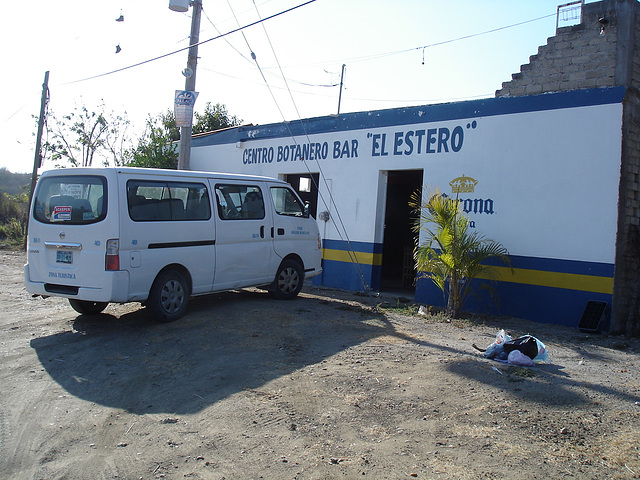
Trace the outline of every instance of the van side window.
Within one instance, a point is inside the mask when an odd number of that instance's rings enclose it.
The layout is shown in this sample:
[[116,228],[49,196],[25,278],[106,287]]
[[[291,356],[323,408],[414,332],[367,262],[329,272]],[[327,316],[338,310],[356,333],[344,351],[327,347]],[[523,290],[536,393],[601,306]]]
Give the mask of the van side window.
[[107,199],[106,178],[99,176],[70,176],[60,175],[46,178],[40,183],[33,202],[34,206],[34,218],[40,222],[45,223],[73,224],[78,225],[94,223],[101,221],[106,217],[107,209]]
[[304,216],[304,207],[293,191],[286,187],[271,187],[271,194],[274,204],[275,209],[277,214],[289,216]]
[[265,216],[264,202],[261,190],[258,186],[230,184],[217,184],[215,190],[219,217],[223,220],[238,219],[263,219]]
[[208,220],[211,215],[208,191],[204,184],[196,183],[136,180],[128,180],[127,185],[127,198],[129,215],[133,221],[175,221]]

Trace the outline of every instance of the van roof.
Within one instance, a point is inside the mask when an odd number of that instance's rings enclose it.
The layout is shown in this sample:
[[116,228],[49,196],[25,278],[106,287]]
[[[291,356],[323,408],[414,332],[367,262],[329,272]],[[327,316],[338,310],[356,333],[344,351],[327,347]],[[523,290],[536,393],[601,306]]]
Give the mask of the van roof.
[[255,180],[277,182],[285,184],[285,181],[275,178],[256,175],[236,174],[217,172],[212,172],[185,170],[179,170],[148,168],[134,167],[72,167],[74,168],[53,169],[42,172],[41,176],[72,175],[112,175],[117,174],[163,176],[171,176],[185,178],[204,178],[225,179],[230,180],[234,179]]

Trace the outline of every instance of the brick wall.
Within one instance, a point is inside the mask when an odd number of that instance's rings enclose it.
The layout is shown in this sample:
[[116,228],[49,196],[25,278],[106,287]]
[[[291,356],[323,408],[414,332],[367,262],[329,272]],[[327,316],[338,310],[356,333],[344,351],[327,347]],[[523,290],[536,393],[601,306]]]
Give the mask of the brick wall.
[[[584,5],[581,24],[558,29],[555,36],[548,39],[547,44],[539,47],[537,54],[531,56],[526,64],[496,91],[496,96],[523,96],[551,92],[615,86],[626,86],[627,91],[623,105],[622,156],[620,160],[620,176],[613,301],[611,315],[611,332],[640,336],[640,91],[640,7],[637,0],[606,0]],[[602,18],[606,18],[606,23],[600,23]],[[600,31],[604,24],[604,35]]]

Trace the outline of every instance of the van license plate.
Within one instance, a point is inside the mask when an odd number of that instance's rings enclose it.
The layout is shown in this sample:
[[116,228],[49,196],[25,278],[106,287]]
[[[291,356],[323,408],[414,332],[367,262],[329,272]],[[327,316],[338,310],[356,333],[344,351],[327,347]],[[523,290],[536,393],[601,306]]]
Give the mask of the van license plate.
[[71,251],[66,251],[58,250],[56,253],[56,262],[59,263],[71,264],[73,260],[73,252]]

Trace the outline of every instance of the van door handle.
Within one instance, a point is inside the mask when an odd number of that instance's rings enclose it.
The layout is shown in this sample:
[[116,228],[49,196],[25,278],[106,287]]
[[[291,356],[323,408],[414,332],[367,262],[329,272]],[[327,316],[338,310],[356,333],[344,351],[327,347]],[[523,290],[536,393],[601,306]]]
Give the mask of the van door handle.
[[263,238],[264,238],[265,228],[263,224],[260,228],[260,237]]
[[285,233],[285,229],[283,228],[278,228],[277,230],[277,234],[280,235],[284,235]]
[[271,227],[270,232],[271,234],[271,238],[274,238],[274,227]]

